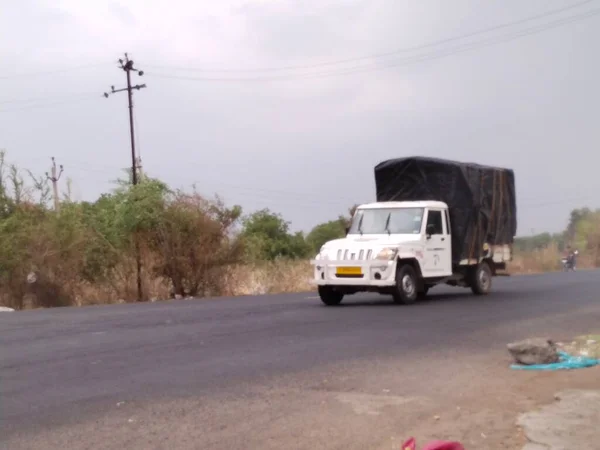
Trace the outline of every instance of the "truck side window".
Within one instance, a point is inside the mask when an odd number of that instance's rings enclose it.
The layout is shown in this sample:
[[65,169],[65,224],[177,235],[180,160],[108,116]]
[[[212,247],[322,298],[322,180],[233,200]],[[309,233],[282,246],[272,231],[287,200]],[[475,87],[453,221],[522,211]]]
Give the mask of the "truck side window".
[[443,235],[443,234],[442,211],[430,210],[429,209],[427,222],[427,226],[432,225],[435,227],[434,235]]

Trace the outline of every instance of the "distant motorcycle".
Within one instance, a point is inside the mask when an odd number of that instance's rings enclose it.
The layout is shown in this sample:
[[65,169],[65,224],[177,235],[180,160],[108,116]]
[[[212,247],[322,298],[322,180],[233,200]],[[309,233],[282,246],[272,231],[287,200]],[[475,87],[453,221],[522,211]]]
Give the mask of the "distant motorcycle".
[[576,256],[578,255],[578,251],[576,249],[575,251],[571,253],[568,257],[560,259],[563,265],[563,270],[567,272],[570,271],[575,271],[576,269]]

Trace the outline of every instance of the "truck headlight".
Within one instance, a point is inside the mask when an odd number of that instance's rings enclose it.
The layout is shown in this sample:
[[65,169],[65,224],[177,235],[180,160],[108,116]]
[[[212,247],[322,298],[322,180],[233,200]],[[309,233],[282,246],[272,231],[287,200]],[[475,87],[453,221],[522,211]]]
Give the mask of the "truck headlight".
[[395,258],[398,252],[398,248],[384,248],[377,254],[375,259],[380,260],[391,260]]

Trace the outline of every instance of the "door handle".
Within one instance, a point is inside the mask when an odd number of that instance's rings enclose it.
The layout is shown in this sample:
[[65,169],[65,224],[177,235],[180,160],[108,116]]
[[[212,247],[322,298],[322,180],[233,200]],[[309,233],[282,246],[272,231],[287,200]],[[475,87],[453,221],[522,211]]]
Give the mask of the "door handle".
[[441,241],[444,241],[446,239],[443,237],[442,236]]

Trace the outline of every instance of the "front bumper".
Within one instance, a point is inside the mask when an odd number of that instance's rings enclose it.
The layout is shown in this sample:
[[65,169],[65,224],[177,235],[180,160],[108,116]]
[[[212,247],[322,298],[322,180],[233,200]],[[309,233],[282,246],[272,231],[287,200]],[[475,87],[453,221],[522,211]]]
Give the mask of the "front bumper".
[[[367,286],[380,287],[393,286],[396,284],[395,277],[395,260],[388,261],[384,260],[311,260],[310,262],[314,267],[314,273],[312,284],[323,286],[325,285],[344,286]],[[337,273],[337,268],[360,268],[360,275],[342,275]]]

